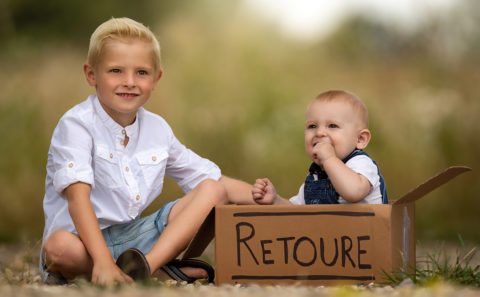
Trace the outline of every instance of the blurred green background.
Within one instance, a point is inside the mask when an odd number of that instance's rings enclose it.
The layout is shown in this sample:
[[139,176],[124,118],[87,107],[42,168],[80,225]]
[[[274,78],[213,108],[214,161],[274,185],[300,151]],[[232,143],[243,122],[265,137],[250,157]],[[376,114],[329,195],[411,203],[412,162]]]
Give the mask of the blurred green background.
[[[2,0],[0,8],[0,241],[40,240],[43,229],[42,205],[47,154],[51,135],[61,115],[94,91],[85,81],[82,70],[91,32],[102,22],[111,17],[128,16],[146,24],[158,35],[162,48],[164,75],[146,108],[161,115],[169,122],[180,141],[201,155],[215,161],[226,175],[252,182],[259,177],[270,177],[283,197],[293,196],[304,179],[309,163],[303,144],[304,113],[307,103],[317,94],[328,89],[346,89],[359,95],[369,107],[373,138],[366,151],[379,163],[387,184],[390,199],[394,200],[424,180],[451,165],[467,165],[475,170],[456,179],[417,202],[417,240],[455,240],[458,233],[467,241],[480,243],[479,213],[480,207],[480,127],[478,119],[480,115],[480,1],[463,1],[447,14],[425,18],[415,30],[404,30],[386,21],[380,22],[361,14],[349,16],[328,36],[303,40],[287,34],[275,23],[249,10],[244,1],[200,0],[196,1],[116,0],[94,1]],[[165,202],[181,196],[182,192],[174,182],[167,180],[164,192],[146,212],[151,213]]]

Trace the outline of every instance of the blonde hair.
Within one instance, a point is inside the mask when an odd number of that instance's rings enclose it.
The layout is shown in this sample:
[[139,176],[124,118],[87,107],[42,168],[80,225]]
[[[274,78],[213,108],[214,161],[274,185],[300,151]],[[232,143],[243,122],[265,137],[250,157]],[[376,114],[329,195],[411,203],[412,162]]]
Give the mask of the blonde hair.
[[144,25],[129,18],[111,18],[111,19],[99,25],[95,31],[91,35],[87,58],[87,62],[94,68],[98,65],[103,53],[105,45],[109,40],[124,40],[130,38],[135,38],[151,43],[153,52],[152,56],[154,68],[156,73],[160,72],[161,66],[160,46],[157,39],[150,29]]
[[360,98],[354,94],[346,91],[340,90],[330,90],[319,94],[316,96],[314,100],[330,102],[335,101],[342,101],[348,103],[353,109],[359,117],[360,123],[365,126],[362,128],[368,128],[369,117],[368,114],[368,110],[366,106]]

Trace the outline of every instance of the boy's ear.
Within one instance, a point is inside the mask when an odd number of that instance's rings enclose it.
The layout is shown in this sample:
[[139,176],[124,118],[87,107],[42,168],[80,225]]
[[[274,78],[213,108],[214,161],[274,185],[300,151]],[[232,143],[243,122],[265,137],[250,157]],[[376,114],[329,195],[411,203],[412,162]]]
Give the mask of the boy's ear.
[[86,63],[85,63],[83,68],[86,79],[90,86],[96,86],[96,83],[95,72],[93,68],[90,64]]
[[369,130],[368,129],[365,129],[361,130],[358,136],[356,149],[365,149],[367,146],[371,138],[371,134]]
[[157,76],[154,81],[153,88],[151,89],[155,89],[155,87],[160,79],[163,73],[162,69],[160,69],[157,75]]

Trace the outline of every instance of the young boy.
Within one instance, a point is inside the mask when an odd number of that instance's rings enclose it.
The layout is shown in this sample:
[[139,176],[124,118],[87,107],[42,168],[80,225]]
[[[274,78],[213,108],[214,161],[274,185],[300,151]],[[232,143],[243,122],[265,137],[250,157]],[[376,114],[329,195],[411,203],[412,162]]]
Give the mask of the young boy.
[[[161,76],[159,43],[151,31],[143,25],[128,18],[113,18],[98,27],[91,37],[87,61],[84,66],[84,73],[88,83],[96,88],[96,94],[69,110],[60,120],[53,134],[48,156],[46,183],[46,191],[44,199],[45,225],[40,263],[43,280],[48,283],[59,283],[81,276],[90,278],[92,282],[107,285],[132,281],[132,277],[148,277],[152,274],[160,273],[167,263],[184,250],[212,208],[227,201],[252,203],[250,185],[222,176],[219,168],[209,160],[200,157],[179,142],[164,119],[142,108],[149,98]],[[142,211],[162,192],[164,175],[173,178],[187,194],[179,200],[167,203],[163,208],[148,217],[140,218]],[[183,263],[178,261],[168,267],[168,272],[186,277],[178,268],[185,266],[200,266],[183,270],[194,275],[190,280],[212,274],[208,266],[194,261]]]
[[319,94],[309,105],[306,112],[305,145],[307,154],[313,162],[309,168],[309,172],[297,195],[287,200],[277,194],[273,185],[267,178],[257,179],[252,190],[253,199],[260,204],[325,204],[348,203],[364,203],[375,204],[388,203],[384,180],[379,171],[376,163],[362,150],[366,148],[372,135],[368,129],[368,112],[366,107],[358,97],[348,92],[332,90]]

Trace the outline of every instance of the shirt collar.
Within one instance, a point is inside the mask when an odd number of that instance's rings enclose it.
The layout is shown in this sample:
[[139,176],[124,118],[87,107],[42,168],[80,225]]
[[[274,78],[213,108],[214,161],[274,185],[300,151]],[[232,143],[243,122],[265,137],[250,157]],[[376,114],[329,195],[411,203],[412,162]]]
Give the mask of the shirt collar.
[[138,117],[140,113],[138,111],[135,120],[130,126],[123,127],[113,120],[102,107],[97,96],[96,95],[92,95],[93,102],[95,111],[99,117],[105,125],[114,136],[121,136],[125,135],[121,132],[124,130],[130,139],[137,136],[138,126],[139,128],[139,122]]

